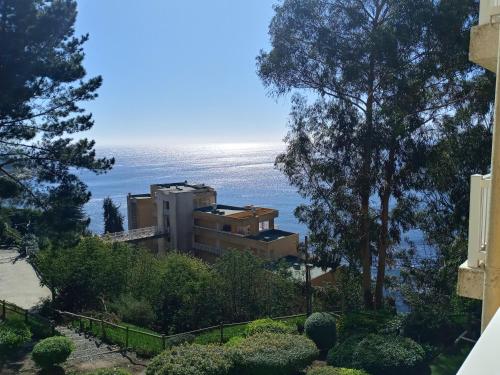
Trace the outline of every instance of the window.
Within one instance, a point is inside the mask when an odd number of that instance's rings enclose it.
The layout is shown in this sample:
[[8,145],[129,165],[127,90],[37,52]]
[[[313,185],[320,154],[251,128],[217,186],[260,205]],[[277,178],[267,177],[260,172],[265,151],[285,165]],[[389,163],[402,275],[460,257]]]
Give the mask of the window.
[[224,224],[222,230],[226,232],[231,232],[232,230],[231,225],[227,224]]
[[270,221],[261,221],[263,222],[259,222],[259,231],[262,231],[269,230],[270,227],[269,222]]
[[169,201],[163,201],[163,206],[164,210],[169,210]]

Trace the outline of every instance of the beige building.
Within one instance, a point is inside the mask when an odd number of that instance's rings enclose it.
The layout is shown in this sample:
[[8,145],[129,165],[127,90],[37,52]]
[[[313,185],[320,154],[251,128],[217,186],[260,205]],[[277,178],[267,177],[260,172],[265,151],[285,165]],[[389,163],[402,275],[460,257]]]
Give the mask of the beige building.
[[156,245],[159,251],[174,250],[191,251],[204,258],[210,259],[230,249],[237,250],[248,250],[260,257],[271,260],[275,260],[288,255],[297,255],[299,240],[298,234],[279,230],[275,227],[275,220],[278,216],[278,211],[273,209],[249,206],[241,207],[218,205],[216,190],[205,185],[193,185],[183,182],[177,183],[151,185],[150,194],[128,195],[127,203],[129,227],[130,232],[139,231],[150,228],[156,239]]

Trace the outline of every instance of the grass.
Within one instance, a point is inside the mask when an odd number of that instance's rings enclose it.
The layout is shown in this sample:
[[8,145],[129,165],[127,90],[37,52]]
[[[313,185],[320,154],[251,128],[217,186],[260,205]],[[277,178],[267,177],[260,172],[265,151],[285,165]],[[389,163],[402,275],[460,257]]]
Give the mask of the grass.
[[49,322],[45,320],[34,315],[28,314],[27,319],[23,310],[12,305],[6,309],[6,320],[18,320],[25,321],[29,327],[34,337],[35,338],[40,339],[52,336],[55,334],[52,327]]
[[457,347],[455,347],[451,350],[447,352],[441,354],[434,359],[430,365],[431,375],[454,375],[456,374],[470,352],[473,346],[464,344]]

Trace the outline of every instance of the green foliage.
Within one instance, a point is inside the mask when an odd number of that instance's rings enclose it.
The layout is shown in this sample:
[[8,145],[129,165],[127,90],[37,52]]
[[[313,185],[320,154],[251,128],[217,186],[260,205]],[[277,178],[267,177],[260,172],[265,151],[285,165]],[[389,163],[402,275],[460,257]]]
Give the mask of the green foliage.
[[353,362],[352,367],[364,369],[373,375],[398,375],[403,373],[408,374],[417,374],[424,362],[425,357],[425,353],[422,347],[413,340],[399,336],[395,336],[369,335],[358,344],[353,354]]
[[112,233],[121,232],[124,230],[123,225],[123,220],[124,220],[123,216],[120,212],[118,206],[114,204],[114,203],[110,197],[106,197],[103,202],[104,220],[104,233]]
[[146,375],[224,375],[229,374],[232,366],[232,361],[228,352],[224,347],[212,345],[200,345],[195,344],[191,345],[182,345],[163,352],[152,360],[146,371]]
[[[83,48],[89,35],[75,36],[75,24],[77,12],[76,1],[43,2],[34,0],[24,1],[5,0],[1,3],[0,38],[2,42],[0,72],[2,78],[2,91],[0,95],[0,137],[2,144],[0,151],[0,189],[2,195],[14,200],[7,203],[12,207],[38,207],[43,220],[32,223],[35,231],[55,241],[74,241],[86,230],[88,223],[81,208],[91,198],[86,186],[74,171],[85,169],[95,173],[101,173],[110,169],[115,160],[96,157],[94,141],[80,137],[78,133],[90,130],[95,125],[91,114],[86,112],[81,104],[95,99],[103,78],[99,76],[88,78],[83,63],[85,54]],[[11,187],[13,181],[17,186],[16,191]]]
[[169,348],[183,344],[190,344],[194,342],[195,338],[195,336],[191,334],[180,334],[166,339],[165,344],[167,348]]
[[22,321],[18,320],[8,320],[0,324],[0,350],[11,351],[16,349],[27,343],[31,340],[32,335],[30,330],[26,324]]
[[377,333],[387,325],[390,320],[394,317],[394,314],[384,311],[360,311],[342,315],[338,320],[338,333],[340,341],[344,340],[353,335],[365,335],[373,333]]
[[42,340],[36,344],[32,352],[33,361],[41,368],[49,368],[55,365],[64,363],[74,349],[74,344],[69,338],[62,336],[54,336]]
[[286,275],[279,273],[272,273],[265,269],[263,261],[250,253],[245,251],[228,251],[215,263],[215,268],[220,277],[219,291],[221,295],[221,303],[226,321],[246,321],[266,316],[272,316],[289,315],[295,312],[304,311],[301,307],[303,300],[300,296],[299,285]]
[[234,371],[239,374],[246,375],[293,375],[307,367],[318,355],[318,351],[314,343],[310,340],[303,336],[286,334],[276,334],[266,333],[251,336],[242,341],[234,347],[235,351],[234,360]]
[[354,335],[349,337],[328,351],[327,360],[328,365],[338,367],[351,367],[353,363],[353,356],[356,349],[359,343],[363,340],[363,336],[358,335]]
[[127,295],[122,295],[111,307],[118,315],[122,321],[145,327],[149,327],[156,321],[155,313],[149,301],[142,299],[137,299],[128,293]]
[[365,372],[366,371],[356,369],[340,368],[336,368],[327,366],[325,367],[317,367],[308,371],[306,375],[370,375]]
[[312,340],[314,341],[317,346],[320,350],[327,350],[334,346],[336,341],[337,334],[336,329],[336,321],[335,317],[331,314],[327,313],[314,313],[307,318],[304,326],[306,335]]
[[291,333],[291,329],[284,323],[267,318],[263,319],[256,320],[248,324],[245,331],[245,335],[249,336],[260,333],[280,333],[284,334],[287,333]]
[[245,339],[245,337],[241,336],[232,336],[225,344],[225,346],[230,347],[236,347],[241,344]]
[[85,375],[130,375],[132,374],[128,371],[123,369],[117,368],[114,368],[110,369],[100,369],[93,371],[85,373]]

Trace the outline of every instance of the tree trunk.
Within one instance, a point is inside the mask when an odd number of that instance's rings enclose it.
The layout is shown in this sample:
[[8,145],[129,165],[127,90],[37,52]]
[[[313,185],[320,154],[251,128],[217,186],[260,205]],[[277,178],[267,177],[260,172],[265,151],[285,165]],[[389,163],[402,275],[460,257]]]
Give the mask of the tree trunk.
[[383,293],[386,268],[389,231],[389,208],[394,169],[394,147],[389,151],[389,156],[386,164],[384,182],[380,192],[381,206],[381,225],[379,237],[377,273],[375,291],[375,309],[380,309],[383,307],[384,291]]

